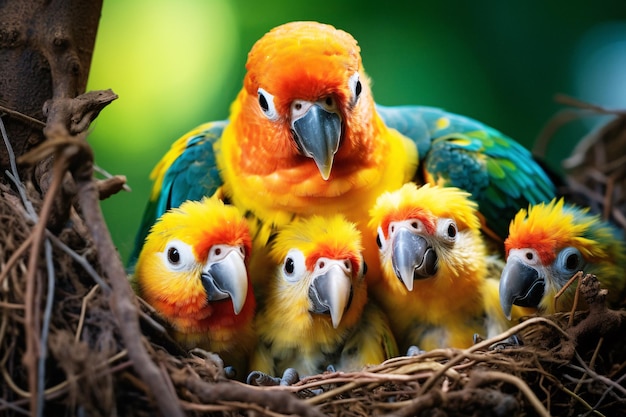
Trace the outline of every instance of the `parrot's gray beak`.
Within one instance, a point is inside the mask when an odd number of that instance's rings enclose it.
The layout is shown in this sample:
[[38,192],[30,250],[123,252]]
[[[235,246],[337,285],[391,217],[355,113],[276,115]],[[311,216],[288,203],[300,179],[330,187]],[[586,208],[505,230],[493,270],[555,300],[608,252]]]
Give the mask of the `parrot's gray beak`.
[[248,277],[246,268],[244,258],[238,248],[234,248],[219,261],[214,262],[206,266],[201,275],[201,280],[206,292],[208,301],[216,301],[231,298],[233,305],[234,313],[239,314],[247,298],[248,284]]
[[436,252],[428,243],[425,238],[403,227],[398,230],[393,237],[392,248],[392,264],[397,277],[401,280],[409,291],[412,291],[414,280],[426,278],[433,276],[437,271],[437,264],[438,260]]
[[325,109],[318,103],[310,103],[307,111],[303,114],[292,120],[291,126],[294,133],[294,138],[299,151],[305,156],[313,158],[324,181],[329,178],[332,167],[334,156],[338,149],[341,137],[341,117],[338,113],[329,111]]
[[523,307],[536,307],[540,304],[545,292],[545,280],[538,270],[524,263],[516,257],[509,257],[501,275],[499,286],[500,303],[504,313],[510,321],[511,315],[512,305],[517,305]]
[[352,293],[352,287],[350,277],[339,265],[331,265],[325,272],[314,277],[309,289],[309,298],[312,304],[311,312],[319,314],[330,314],[333,327],[337,328],[341,320],[344,313],[350,304]]

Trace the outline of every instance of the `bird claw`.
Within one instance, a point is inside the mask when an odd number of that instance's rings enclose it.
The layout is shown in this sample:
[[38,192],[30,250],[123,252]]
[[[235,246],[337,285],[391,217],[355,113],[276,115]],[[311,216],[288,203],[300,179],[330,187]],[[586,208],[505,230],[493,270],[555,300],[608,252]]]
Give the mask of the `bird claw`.
[[[512,347],[517,347],[522,345],[522,343],[516,335],[509,336],[510,337],[495,343],[489,346],[487,350],[493,351],[497,351]],[[475,333],[473,336],[473,340],[474,344],[480,343],[485,340],[481,335]]]
[[275,386],[280,385],[281,379],[259,371],[253,371],[249,373],[249,374],[246,380],[246,384],[257,386]]
[[489,350],[494,351],[498,351],[503,350],[507,348],[518,347],[523,345],[520,339],[515,334],[503,340],[498,342],[497,342],[489,346]]
[[417,356],[421,354],[425,353],[425,351],[421,350],[418,346],[412,345],[407,349],[406,357],[407,356]]
[[287,368],[284,372],[282,377],[280,381],[280,385],[285,386],[287,386],[292,385],[300,380],[298,372],[293,368]]
[[284,372],[281,378],[272,376],[266,373],[259,371],[254,371],[250,372],[245,382],[250,385],[261,386],[288,386],[293,384],[299,381],[299,376],[296,370],[292,368],[287,368]]
[[229,379],[236,379],[237,373],[236,369],[232,366],[226,366],[222,369],[224,369],[225,376]]

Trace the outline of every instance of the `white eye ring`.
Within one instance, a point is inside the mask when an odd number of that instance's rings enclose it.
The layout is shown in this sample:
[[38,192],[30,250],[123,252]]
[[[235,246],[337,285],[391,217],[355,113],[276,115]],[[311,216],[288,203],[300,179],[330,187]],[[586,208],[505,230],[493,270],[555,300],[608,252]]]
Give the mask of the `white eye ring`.
[[298,281],[302,278],[304,274],[306,269],[304,256],[302,252],[296,249],[291,249],[287,254],[283,263],[282,270],[282,274],[285,280],[288,282],[294,283]]
[[258,87],[258,96],[259,106],[266,117],[271,120],[278,120],[278,114],[275,107],[274,100],[274,96],[262,88]]
[[437,227],[437,231],[438,235],[442,237],[446,241],[453,243],[457,240],[458,232],[458,228],[456,222],[452,219],[442,219],[438,221]]
[[360,73],[356,72],[349,78],[348,82],[350,90],[352,92],[351,105],[355,105],[362,91],[362,84],[359,78],[359,74]]
[[191,246],[179,240],[170,240],[167,244],[164,250],[160,254],[161,257],[165,266],[172,271],[177,272],[191,269],[196,262]]

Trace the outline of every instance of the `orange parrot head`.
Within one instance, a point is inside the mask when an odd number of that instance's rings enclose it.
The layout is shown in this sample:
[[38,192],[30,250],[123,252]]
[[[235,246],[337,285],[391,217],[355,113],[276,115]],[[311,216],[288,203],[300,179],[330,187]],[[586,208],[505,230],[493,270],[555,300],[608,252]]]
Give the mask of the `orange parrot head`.
[[[343,148],[348,153],[354,152],[359,145],[360,132],[369,127],[360,121],[371,119],[371,111],[374,103],[370,96],[369,83],[361,65],[360,49],[355,39],[349,34],[329,25],[312,22],[291,22],[273,29],[257,41],[249,53],[243,87],[238,99],[233,106],[231,118],[239,130],[237,135],[242,152],[256,156],[252,158],[241,157],[241,161],[261,160],[268,163],[259,165],[256,169],[270,171],[287,160],[299,165],[309,157],[324,180],[329,179],[334,160],[340,156]],[[264,132],[264,138],[258,138],[258,132]]]

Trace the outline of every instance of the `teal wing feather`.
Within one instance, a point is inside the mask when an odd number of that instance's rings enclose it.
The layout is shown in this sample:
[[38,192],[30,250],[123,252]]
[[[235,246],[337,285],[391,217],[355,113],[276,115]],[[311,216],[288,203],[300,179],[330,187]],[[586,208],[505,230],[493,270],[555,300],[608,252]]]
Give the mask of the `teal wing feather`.
[[548,175],[527,149],[517,142],[491,127],[470,118],[446,112],[437,108],[418,106],[384,107],[378,106],[379,113],[387,125],[396,129],[414,141],[418,148],[421,170],[424,176],[421,181],[428,181],[460,188],[470,192],[477,203],[489,229],[503,239],[507,236],[509,222],[520,208],[525,208],[529,205],[549,201],[556,196],[556,188]]
[[[162,167],[164,171],[162,184],[158,194],[152,196],[145,208],[140,226],[135,239],[134,248],[126,268],[131,272],[150,229],[157,219],[169,209],[178,207],[186,200],[199,200],[206,196],[212,196],[223,183],[216,162],[214,146],[221,136],[227,121],[220,121],[205,124],[201,130],[196,129],[179,140],[186,142],[181,154],[174,157],[169,153],[164,157],[163,163],[170,164]],[[164,160],[170,156],[171,161]]]

